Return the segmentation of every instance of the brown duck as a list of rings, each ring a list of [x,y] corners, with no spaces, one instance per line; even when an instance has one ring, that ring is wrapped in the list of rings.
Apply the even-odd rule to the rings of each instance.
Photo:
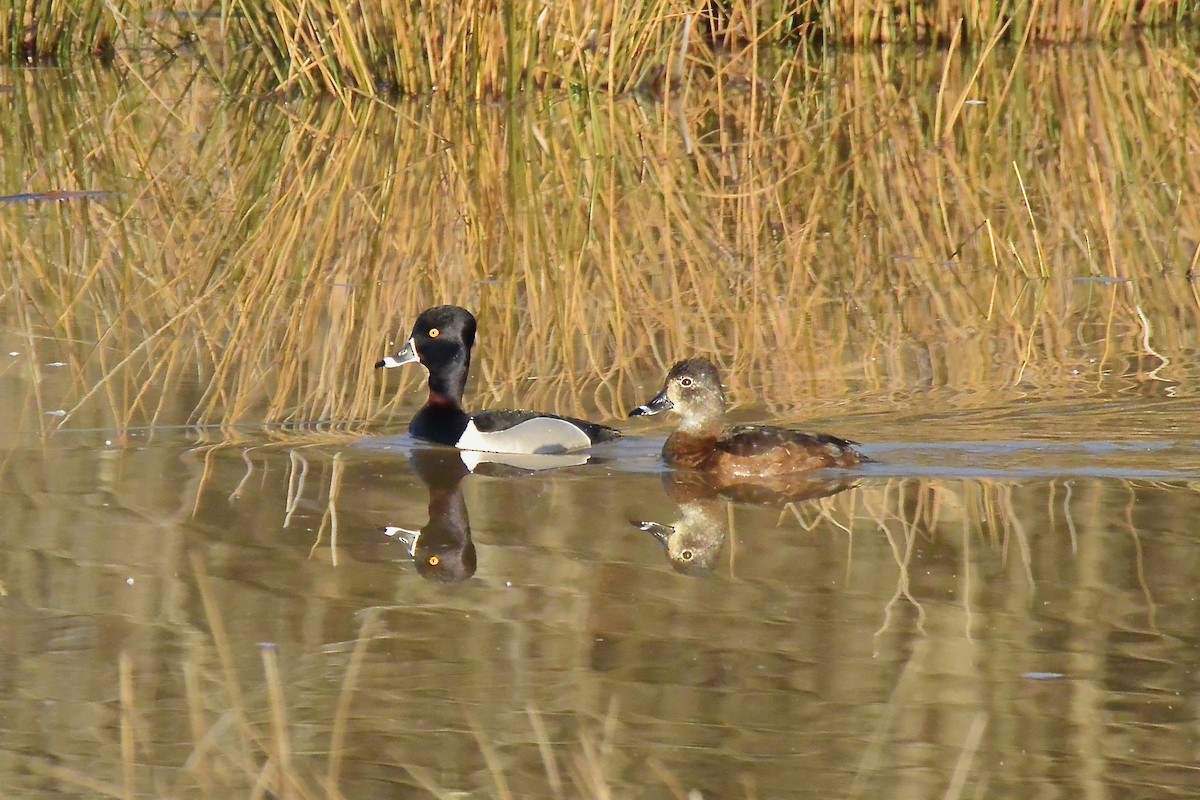
[[[705,358],[692,358],[676,363],[667,375],[663,389],[651,400],[629,412],[629,416],[653,415],[670,410],[681,416],[679,428],[668,437],[662,451],[663,459],[672,467],[704,471],[722,477],[722,484],[736,478],[767,478],[832,467],[851,467],[871,460],[857,448],[857,443],[826,434],[808,433],[779,427],[751,425],[727,427],[725,423],[725,399],[716,367]]]

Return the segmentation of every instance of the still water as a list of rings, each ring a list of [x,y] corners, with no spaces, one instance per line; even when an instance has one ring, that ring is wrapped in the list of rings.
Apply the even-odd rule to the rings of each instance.
[[[0,291],[0,631],[0,795],[18,797],[288,797],[973,798],[1194,797],[1196,778],[1200,442],[1194,266],[1196,215],[1195,131],[1176,127],[1192,99],[1172,51],[1037,55],[982,71],[972,91],[1007,109],[991,119],[963,117],[961,138],[929,146],[939,60],[852,59],[766,116],[701,97],[682,110],[621,100],[605,108],[383,108],[350,122],[339,108],[224,105],[214,86],[168,69],[142,82],[42,70],[0,73],[7,105],[0,232],[9,266]],[[622,419],[659,387],[665,365],[696,349],[721,360],[738,421],[773,420],[859,439],[875,464],[815,477],[810,498],[786,502],[763,491],[717,496],[657,459],[669,422]],[[581,457],[503,463],[418,445],[402,432],[423,397],[420,370],[372,372],[424,305],[462,302],[480,311],[482,333],[467,401],[473,408],[525,404],[623,426],[628,437]],[[971,63],[945,73],[974,81]]]
[[[342,443],[248,443],[205,449],[179,434],[106,446],[97,430],[10,446],[5,479],[3,764],[20,795],[88,794],[49,765],[118,780],[122,719],[120,656],[131,661],[139,786],[192,787],[214,752],[197,759],[189,719],[198,713],[216,728],[217,752],[238,748],[229,721],[231,702],[197,584],[201,573],[212,589],[248,716],[265,730],[269,716],[263,653],[277,658],[295,762],[315,781],[325,774],[341,702],[341,787],[346,796],[422,796],[422,781],[450,790],[484,791],[498,769],[517,796],[553,796],[539,744],[549,746],[562,771],[600,769],[604,784],[627,796],[670,797],[670,785],[717,797],[937,796],[959,781],[983,796],[1072,796],[1119,786],[1138,796],[1185,796],[1193,784],[1198,493],[1194,441],[1115,444],[880,446],[852,489],[784,508],[734,503],[677,485],[655,462],[659,437],[633,438],[600,450],[590,463],[533,472],[485,462],[472,475],[455,452],[417,447],[403,437]],[[1192,469],[1174,467],[1178,454],[1189,454]]]

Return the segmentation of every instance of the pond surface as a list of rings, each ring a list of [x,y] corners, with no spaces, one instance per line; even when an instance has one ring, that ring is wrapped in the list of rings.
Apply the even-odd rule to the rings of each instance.
[[[1196,407],[1198,306],[1188,270],[1200,217],[1177,198],[1197,196],[1196,129],[1177,129],[1175,86],[1136,77],[1184,57],[1177,49],[1087,55],[1087,74],[1108,77],[1111,97],[1072,91],[1083,56],[1039,54],[1021,62],[1009,121],[924,150],[926,83],[943,65],[857,59],[830,66],[829,83],[794,101],[830,125],[844,96],[893,99],[838,132],[851,151],[878,141],[877,113],[893,126],[891,144],[822,184],[848,152],[811,151],[798,133],[793,156],[741,174],[762,152],[695,138],[711,162],[638,151],[676,133],[676,108],[632,104],[582,123],[580,109],[381,109],[351,125],[344,109],[222,108],[213,86],[157,75],[176,100],[162,122],[144,84],[117,86],[109,74],[0,73],[23,117],[4,131],[3,195],[79,190],[116,194],[0,206],[9,274],[0,293],[0,465],[0,786],[16,797],[252,797],[257,783],[284,797],[964,798],[1192,797],[1196,786],[1200,432]],[[721,360],[737,420],[772,420],[855,438],[876,461],[855,472],[820,474],[807,500],[714,495],[657,458],[670,421],[623,421],[624,412],[657,391],[665,365],[695,348]],[[470,406],[530,405],[620,425],[628,436],[585,455],[540,463],[468,456],[416,443],[402,432],[423,397],[421,369],[372,372],[424,305],[472,304],[482,319]],[[925,222],[965,235],[983,218],[999,232],[948,266]],[[1144,108],[1144,149],[1117,138],[1088,149]],[[559,161],[564,143],[616,151],[613,161]],[[1031,224],[1012,158],[1047,202]],[[979,91],[998,104],[1011,62],[984,71]],[[260,183],[247,189],[248,149],[262,145]],[[95,140],[80,117],[114,127]],[[1034,150],[1048,124],[1057,152]],[[288,148],[320,139],[307,162]],[[1064,88],[1054,103],[1036,96],[1058,80]],[[397,148],[414,167],[393,174]],[[691,118],[734,111],[690,107]]]
[[[214,596],[248,717],[267,729],[266,651],[277,660],[294,754],[303,774],[324,775],[342,701],[341,786],[346,796],[419,796],[424,780],[449,789],[489,787],[498,769],[517,796],[552,796],[540,745],[549,745],[562,771],[597,769],[614,792],[667,798],[672,784],[714,796],[811,797],[942,793],[955,780],[985,787],[987,796],[1074,795],[1102,786],[1150,787],[1138,796],[1186,796],[1194,741],[1198,476],[1194,439],[1126,447],[1107,442],[878,447],[853,488],[785,508],[730,503],[719,497],[675,492],[655,460],[659,439],[636,438],[602,448],[591,463],[536,472],[483,463],[470,475],[455,452],[414,446],[403,437],[376,442],[237,445],[198,450],[182,435],[104,447],[96,432],[10,446],[4,487],[5,669],[2,739],[10,786],[84,795],[51,767],[120,772],[121,655],[128,654],[136,701],[137,771],[141,786],[188,786],[235,742],[196,758],[188,720],[197,715],[218,727],[234,706],[212,645],[213,622],[199,595],[200,574]],[[690,564],[640,523],[663,523],[694,552]],[[422,530],[414,545],[384,533],[387,525]]]

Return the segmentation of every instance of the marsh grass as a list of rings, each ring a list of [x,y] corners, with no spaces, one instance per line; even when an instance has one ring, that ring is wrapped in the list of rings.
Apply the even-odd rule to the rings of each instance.
[[[189,12],[178,13],[175,4],[154,0],[123,0],[119,3],[85,0],[0,0],[0,49],[11,63],[33,64],[49,60],[65,62],[81,54],[89,54],[106,62],[111,61],[119,51],[135,54],[150,47],[157,53],[171,52],[181,41],[179,22],[190,18]]]
[[[571,3],[552,7],[540,2],[445,4],[359,4],[335,0],[297,4],[286,0],[244,4],[227,21],[231,40],[254,42],[238,62],[236,84],[253,84],[255,75],[265,75],[268,86],[310,93],[375,93],[381,89],[423,95],[438,91],[460,99],[483,99],[530,89],[627,90],[643,83],[654,69],[663,67],[691,7],[671,0],[631,0],[618,4]],[[268,74],[261,70],[263,58],[271,66]]]
[[[949,43],[961,37],[968,46],[1003,40],[1020,44],[1120,39],[1145,28],[1194,23],[1199,12],[1186,0],[1110,0],[1093,3],[1003,3],[996,0],[927,0],[899,3],[865,3],[852,0],[817,2],[686,2],[682,0],[633,0],[598,4],[578,0],[554,5],[535,0],[511,2],[355,2],[351,0],[273,0],[188,6],[143,0],[117,4],[95,0],[10,0],[0,6],[0,45],[13,61],[64,60],[81,51],[136,61],[143,46],[200,59],[230,91],[276,90],[347,97],[363,94],[439,95],[461,101],[515,96],[529,90],[626,92],[635,89],[663,90],[671,77],[694,71],[709,74],[730,59],[754,82],[771,78],[773,67],[767,53],[782,61],[805,57],[817,47],[893,43]]]
[[[65,96],[41,90],[34,76],[16,85],[2,137],[38,160],[4,159],[5,182],[32,190],[113,190],[110,200],[0,208],[0,239],[12,266],[0,280],[6,327],[27,349],[39,429],[109,424],[118,427],[324,422],[339,426],[402,422],[423,376],[418,368],[377,373],[370,365],[405,337],[419,309],[443,301],[466,305],[482,320],[471,405],[519,404],[617,419],[679,356],[700,351],[719,360],[733,400],[787,416],[819,416],[852,397],[866,413],[941,387],[953,390],[956,404],[995,404],[1033,392],[1047,401],[1100,392],[1173,393],[1191,376],[1198,303],[1190,275],[1199,254],[1200,216],[1187,200],[1200,186],[1194,131],[1183,126],[1198,79],[1184,50],[1099,52],[1027,51],[1015,66],[1001,48],[983,72],[960,55],[844,57],[825,64],[826,79],[789,70],[767,87],[724,80],[687,88],[670,102],[590,96],[461,109],[447,105],[221,103],[219,88],[178,71],[123,91],[104,73]]]

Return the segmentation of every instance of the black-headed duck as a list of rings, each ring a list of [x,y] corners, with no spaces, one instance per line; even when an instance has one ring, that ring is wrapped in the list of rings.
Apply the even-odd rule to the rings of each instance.
[[[477,325],[475,316],[458,306],[444,305],[427,309],[418,316],[409,339],[399,353],[382,359],[375,364],[376,368],[391,368],[418,361],[428,370],[428,400],[410,422],[409,431],[416,438],[463,449],[487,452],[536,454],[570,452],[617,438],[621,435],[617,429],[579,419],[548,413],[523,410],[492,410],[468,414],[462,407],[462,398],[467,379]]]

